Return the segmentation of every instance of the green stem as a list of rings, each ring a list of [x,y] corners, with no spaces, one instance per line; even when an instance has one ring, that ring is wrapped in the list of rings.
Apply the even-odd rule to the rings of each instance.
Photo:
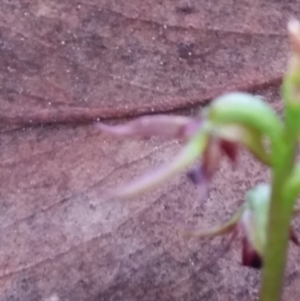
[[[286,123],[281,145],[278,149],[274,150],[273,157],[274,164],[273,166],[272,195],[268,225],[268,232],[267,243],[264,258],[264,266],[262,278],[262,285],[260,295],[260,301],[280,301],[282,295],[288,245],[290,229],[290,223],[293,216],[293,208],[297,197],[292,192],[291,194],[285,193],[285,187],[286,183],[289,178],[294,167],[297,147],[298,129],[298,125],[299,111],[287,108],[286,119]]]

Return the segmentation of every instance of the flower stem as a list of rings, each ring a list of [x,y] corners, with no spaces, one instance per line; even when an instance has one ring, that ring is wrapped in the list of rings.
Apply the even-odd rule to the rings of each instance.
[[[260,295],[260,301],[280,301],[282,295],[289,237],[290,225],[293,215],[293,210],[296,199],[294,194],[285,193],[285,186],[293,170],[296,156],[297,146],[299,115],[298,110],[289,109],[287,105],[286,112],[286,122],[281,145],[274,151],[273,156],[274,163],[273,168],[272,191],[272,195],[268,225],[268,232],[267,243],[264,258],[264,266],[262,278],[262,285]]]

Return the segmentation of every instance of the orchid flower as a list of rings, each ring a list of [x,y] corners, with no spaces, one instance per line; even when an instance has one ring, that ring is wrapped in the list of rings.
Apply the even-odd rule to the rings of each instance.
[[[198,165],[194,168],[187,172],[188,177],[194,182],[199,184],[206,185],[210,182],[213,176],[218,170],[222,157],[227,157],[235,165],[239,146],[245,147],[251,151],[251,153],[263,163],[269,165],[271,164],[271,157],[264,144],[265,130],[273,135],[273,131],[269,124],[275,123],[275,127],[280,127],[278,120],[276,120],[271,109],[259,97],[255,97],[245,93],[230,93],[213,101],[211,106],[203,110],[196,117],[191,117],[172,115],[152,115],[139,117],[123,125],[109,125],[101,123],[97,123],[96,128],[107,134],[123,138],[135,138],[146,139],[155,136],[172,139],[181,139],[185,144],[180,153],[168,163],[164,165],[158,170],[146,175],[118,190],[114,191],[111,195],[113,197],[132,197],[150,190],[191,166],[194,162]],[[256,124],[247,122],[247,115],[253,115],[263,113],[269,117]],[[229,118],[231,113],[230,106],[238,117],[233,122],[229,122]],[[254,111],[245,110],[246,106],[250,101],[254,106]],[[246,118],[246,122],[239,120],[242,115]],[[234,103],[239,101],[239,107]],[[245,106],[240,105],[244,102]],[[240,110],[237,108],[245,108]]]
[[[205,231],[185,231],[183,235],[187,238],[195,237],[200,238],[213,237],[225,234],[231,233],[234,238],[240,236],[242,240],[242,265],[258,269],[262,267],[263,263],[263,259],[266,243],[267,225],[267,221],[269,213],[269,208],[271,197],[271,188],[268,184],[260,183],[248,191],[245,197],[245,201],[236,213],[231,218],[231,219],[224,224]],[[290,240],[299,246],[299,241],[295,234],[294,230],[291,226],[290,233]],[[294,214],[299,214],[299,207],[295,207]]]

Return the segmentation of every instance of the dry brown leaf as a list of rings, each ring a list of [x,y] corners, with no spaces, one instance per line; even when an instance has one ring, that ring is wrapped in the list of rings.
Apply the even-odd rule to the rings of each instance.
[[[239,254],[233,251],[209,269],[200,269],[216,250],[216,245],[184,240],[178,233],[185,225],[204,227],[226,219],[236,208],[249,185],[265,178],[266,174],[247,157],[243,157],[240,170],[232,171],[225,162],[216,180],[209,200],[199,204],[197,190],[185,177],[177,177],[171,183],[135,202],[104,202],[101,198],[103,190],[122,184],[165,162],[178,151],[179,147],[175,141],[168,144],[160,140],[140,141],[117,141],[103,136],[89,125],[79,125],[100,118],[114,118],[151,112],[161,112],[203,103],[223,92],[234,88],[249,89],[278,101],[277,86],[270,90],[258,91],[257,87],[278,83],[285,68],[286,56],[286,19],[300,12],[298,1],[144,1],[91,0],[87,1],[22,0],[0,1],[0,183],[0,301],[35,301],[56,299],[66,301],[128,300],[132,301],[181,300],[253,300],[260,279],[257,274],[239,266]],[[292,301],[299,296],[296,257],[292,256],[292,263],[288,278],[287,300]],[[11,130],[15,124],[24,128]]]

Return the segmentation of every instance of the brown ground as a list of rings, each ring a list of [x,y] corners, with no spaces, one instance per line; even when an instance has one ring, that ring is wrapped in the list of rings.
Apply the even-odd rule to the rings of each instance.
[[[243,1],[107,0],[72,1],[68,0],[1,0],[0,5],[0,212],[0,301],[7,301],[70,301],[136,301],[256,300],[260,273],[240,266],[240,246],[236,243],[233,249],[209,268],[201,269],[222,246],[219,239],[210,242],[186,241],[177,232],[184,227],[191,226],[204,228],[225,220],[242,201],[244,189],[267,177],[267,173],[248,156],[242,153],[239,170],[232,170],[225,161],[216,179],[209,200],[200,203],[196,190],[183,175],[178,177],[154,192],[132,202],[105,202],[101,197],[103,190],[126,182],[150,169],[154,168],[176,153],[180,147],[176,141],[119,141],[106,138],[92,128],[90,122],[98,118],[114,119],[144,113],[167,111],[206,103],[210,98],[228,90],[237,89],[250,90],[267,97],[274,107],[279,108],[278,88],[287,58],[286,23],[290,15],[299,16],[300,6],[296,1]],[[285,301],[299,300],[299,271],[297,263],[300,250],[292,247],[287,275]]]

